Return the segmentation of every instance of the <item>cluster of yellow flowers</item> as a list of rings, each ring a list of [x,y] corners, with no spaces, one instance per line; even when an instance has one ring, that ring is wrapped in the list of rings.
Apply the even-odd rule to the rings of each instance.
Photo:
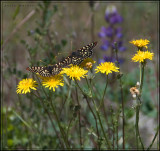
[[[47,88],[52,89],[53,91],[59,86],[63,86],[64,84],[63,78],[62,74],[66,74],[70,79],[75,80],[79,80],[82,78],[86,77],[87,75],[88,70],[84,70],[83,67],[87,67],[85,68],[90,69],[92,68],[92,64],[96,62],[91,59],[92,58],[88,58],[81,63],[80,66],[74,65],[72,65],[68,68],[63,68],[63,69],[60,74],[56,75],[52,77],[40,77],[42,80],[42,85]],[[149,44],[149,40],[143,39],[145,40],[142,39],[138,40],[134,40],[129,42],[131,43],[138,47],[138,49],[141,49],[141,50],[138,50],[137,52],[132,59],[135,62],[144,62],[144,60],[148,59],[152,60],[154,53],[152,53],[148,51],[142,51],[142,47],[148,48],[147,45]],[[17,87],[17,94],[24,94],[29,93],[32,91],[29,89],[36,90],[37,85],[37,82],[32,79],[24,79],[20,81]],[[100,72],[107,75],[110,73],[115,72],[119,72],[118,67],[117,68],[113,62],[105,62],[100,64],[99,64],[96,69],[95,68],[96,73]]]
[[[42,85],[45,87],[51,89],[49,90],[53,89],[53,91],[55,91],[55,87],[56,88],[59,86],[63,86],[64,84],[64,83],[63,79],[62,74],[66,74],[70,79],[75,80],[80,80],[81,78],[85,78],[87,75],[88,70],[84,70],[83,67],[87,67],[85,68],[90,69],[92,68],[92,64],[96,62],[89,58],[85,60],[84,60],[80,66],[74,65],[72,65],[68,68],[62,68],[64,69],[60,72],[61,73],[52,77],[44,77],[40,76],[40,77],[42,80]],[[20,81],[17,87],[17,92],[18,94],[29,93],[31,92],[30,89],[37,90],[36,88],[37,86],[37,82],[32,79],[24,79]],[[100,72],[102,73],[106,73],[106,75],[107,75],[113,71],[116,72],[120,72],[116,69],[120,69],[116,67],[114,63],[110,62],[104,62],[106,63],[101,63],[98,67],[97,65],[97,69],[95,69],[96,73]]]
[[[138,47],[138,51],[137,52],[132,58],[133,61],[136,62],[143,62],[147,59],[152,60],[152,58],[154,54],[154,53],[149,52],[148,50],[144,51],[142,51],[143,47],[148,48],[148,46],[146,45],[148,45],[150,41],[146,39],[141,39],[137,40],[133,40],[129,42],[131,43]]]

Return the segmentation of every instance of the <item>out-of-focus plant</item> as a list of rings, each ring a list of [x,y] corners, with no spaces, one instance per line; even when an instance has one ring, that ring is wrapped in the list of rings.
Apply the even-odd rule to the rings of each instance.
[[[114,47],[114,42],[118,43],[117,44],[118,50],[120,52],[122,52],[126,50],[126,47],[123,46],[123,39],[122,41],[123,36],[122,31],[122,27],[119,26],[119,24],[123,22],[123,18],[122,17],[118,12],[116,8],[116,7],[111,5],[106,8],[105,17],[105,21],[106,19],[107,26],[103,26],[102,25],[101,30],[98,34],[99,37],[101,38],[102,44],[100,47],[104,52],[109,51],[110,51],[110,54],[106,55],[105,53],[102,60],[101,58],[99,61],[99,62],[103,62],[108,61],[115,62],[116,60],[114,53],[115,45]],[[119,58],[119,62],[122,63],[124,60],[121,58]]]

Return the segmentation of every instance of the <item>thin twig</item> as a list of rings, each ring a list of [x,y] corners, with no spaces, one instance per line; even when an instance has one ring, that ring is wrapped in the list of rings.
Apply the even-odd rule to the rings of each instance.
[[[147,150],[151,150],[150,149],[152,146],[158,134],[159,130],[159,128],[157,128],[157,131],[153,139],[151,144],[150,145],[147,149]]]
[[[35,10],[32,10],[22,21],[18,24],[8,37],[7,37],[2,46],[2,50],[3,50],[5,46],[12,37],[19,29],[22,25],[26,22],[35,14]]]

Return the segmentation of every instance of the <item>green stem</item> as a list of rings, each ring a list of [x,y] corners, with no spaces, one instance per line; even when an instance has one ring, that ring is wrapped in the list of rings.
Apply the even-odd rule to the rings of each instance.
[[[85,96],[83,91],[80,87],[77,81],[75,79],[76,83],[76,84],[79,88],[82,93],[85,97],[89,108],[91,112],[92,113],[96,123],[96,127],[98,139],[99,141],[99,132],[98,127],[97,118],[95,114],[92,109],[92,108],[89,103],[88,98]],[[95,101],[94,103],[93,99],[91,99],[94,105],[95,107]],[[89,88],[90,88],[88,83],[87,79],[86,79],[88,87]],[[100,150],[100,146],[98,146],[99,148]],[[91,90],[91,92],[92,92],[92,91]]]
[[[120,83],[121,95],[122,109],[122,118],[123,122],[122,120],[123,126],[123,131],[122,129],[123,133],[123,149],[125,149],[125,122],[124,109],[124,103],[123,90],[121,77],[120,75],[119,81],[120,79]],[[116,47],[115,51],[116,57],[117,65],[119,69],[119,73],[120,72],[120,68],[118,56],[118,50],[117,43],[115,43],[115,49]]]
[[[105,139],[109,149],[111,149],[111,145],[108,138],[107,137],[103,127],[99,113],[98,109],[97,111],[96,109],[97,116],[100,123],[101,128]]]
[[[141,103],[140,105],[138,101],[137,103],[136,110],[136,122],[135,126],[136,130],[136,136],[137,148],[138,150],[138,141],[140,140],[141,145],[144,151],[144,146],[140,135],[139,128],[139,114]],[[140,68],[140,96],[138,96],[139,100],[141,100],[142,92],[144,77],[144,72],[145,62],[142,62]]]
[[[119,119],[119,114],[120,112],[118,111],[117,117],[117,121],[116,125],[117,123],[116,128],[116,139],[117,147],[117,151],[119,148],[118,141],[118,137],[119,129],[118,131]]]
[[[54,113],[55,117],[58,123],[59,128],[63,138],[63,137],[64,141],[67,148],[71,148],[69,146],[68,140],[66,138],[62,128],[61,127],[60,123],[51,99],[50,99],[50,97],[49,98],[42,85],[42,89],[47,98],[50,99],[51,106]],[[37,78],[39,82],[41,81],[39,80],[38,76]],[[37,76],[37,75],[36,75]]]
[[[142,142],[142,141],[139,130],[139,124],[138,126],[139,122],[139,115],[140,107],[139,103],[136,107],[136,126],[135,124],[136,128],[136,132],[137,142],[137,147],[138,147],[138,140],[140,140],[141,145],[144,151],[144,146]],[[137,148],[137,149],[138,149],[138,148]]]
[[[86,99],[87,103],[89,108],[92,113],[96,123],[96,127],[98,139],[99,141],[99,132],[98,127],[97,118],[94,112],[93,111],[91,106],[90,105],[90,104],[87,97]],[[99,149],[100,149],[100,145],[99,147],[98,145]],[[99,143],[97,144],[99,145]]]
[[[79,121],[79,138],[81,149],[82,150],[83,149],[82,145],[83,146],[82,140],[81,127],[81,118],[80,109],[79,109],[78,113],[79,119],[78,117]],[[78,106],[80,106],[78,95],[77,88],[76,86],[76,94]]]
[[[68,139],[69,136],[68,135],[70,126],[72,122],[73,118],[72,117],[68,125],[68,130],[67,128],[66,135]]]
[[[159,128],[157,128],[157,131],[153,139],[151,144],[150,145],[147,149],[147,150],[151,150],[150,149],[152,146],[158,134],[159,130]]]
[[[103,107],[104,105],[104,98],[106,91],[108,83],[108,74],[106,80],[106,85],[104,91],[102,99],[98,108],[100,108],[103,103]]]
[[[140,97],[142,94],[142,90],[144,78],[144,72],[145,62],[143,63],[141,63],[140,71],[142,71],[141,79],[140,86]]]
[[[71,147],[68,146],[70,146],[68,141],[62,128],[58,117],[52,102],[52,99],[51,102],[51,106],[54,113],[56,119],[61,133],[66,145],[67,149]]]
[[[101,128],[104,136],[109,149],[111,149],[111,145],[105,133],[101,120],[98,109],[94,101],[93,101],[96,111],[98,119],[100,123]],[[75,81],[75,82],[81,91],[83,95],[84,94],[85,99],[86,97],[87,102],[88,102],[87,98],[88,100],[87,96],[83,91],[78,84],[76,80]],[[90,106],[89,106],[92,113],[94,115],[93,113],[95,112],[92,112],[92,110]],[[95,116],[94,116],[95,118],[97,117]]]
[[[51,122],[53,128],[56,134],[59,139],[62,146],[64,148],[63,144],[60,138],[55,126],[53,122],[50,114],[46,108],[42,98],[41,98],[39,93],[38,92],[37,90],[38,95],[40,96],[35,95],[37,94],[31,93],[33,94],[39,99],[40,99],[41,102],[43,107],[49,118]]]
[[[112,127],[113,135],[112,133],[113,137],[112,135],[113,139],[113,151],[115,148],[115,129],[114,116],[113,109],[111,105],[111,117]]]

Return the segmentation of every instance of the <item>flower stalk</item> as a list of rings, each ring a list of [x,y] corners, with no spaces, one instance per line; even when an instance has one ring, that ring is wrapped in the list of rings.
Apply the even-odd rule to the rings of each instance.
[[[136,121],[135,125],[136,131],[136,137],[137,148],[138,150],[138,145],[139,139],[141,144],[141,145],[144,151],[144,146],[140,135],[139,128],[139,113],[141,104],[137,103],[136,108]],[[145,62],[142,62],[140,66],[140,95],[139,98],[138,96],[139,100],[141,100],[142,92],[144,77],[144,72]]]
[[[122,129],[123,133],[123,149],[125,149],[125,123],[124,108],[124,101],[123,92],[122,81],[121,77],[122,77],[120,74],[119,79],[120,85],[121,97],[122,111],[122,118],[123,122],[122,120],[123,126],[123,131]],[[119,73],[120,72],[120,68],[119,64],[118,53],[117,43],[115,43],[115,50],[117,65],[119,69]]]
[[[106,143],[109,149],[111,149],[111,145],[109,141],[108,137],[107,137],[103,127],[99,112],[99,111],[95,103],[96,102],[93,102],[96,110],[96,112],[100,125],[101,128],[105,139],[106,141]],[[93,112],[91,107],[90,107],[88,99],[87,101],[88,97],[83,91],[78,84],[76,80],[75,81],[75,82],[78,87],[86,99],[90,109],[93,115],[94,115],[94,112]],[[96,116],[94,116],[94,117],[96,121]],[[98,126],[97,125],[97,127],[98,127]]]
[[[82,140],[81,127],[81,117],[80,108],[78,112],[79,128],[79,138],[81,149],[83,149],[82,145],[83,146]],[[76,94],[78,106],[80,106],[78,95],[77,88],[76,89]]]
[[[58,133],[52,119],[50,114],[45,106],[44,101],[40,96],[39,92],[37,90],[37,92],[39,96],[35,95],[37,94],[31,93],[38,98],[41,102],[43,107],[49,118],[51,122],[53,128],[57,136],[58,137],[61,144],[64,149],[64,146]]]
[[[100,108],[102,105],[102,103],[104,107],[104,97],[107,89],[108,83],[108,75],[107,75],[105,88],[103,94],[102,99],[98,108]]]

